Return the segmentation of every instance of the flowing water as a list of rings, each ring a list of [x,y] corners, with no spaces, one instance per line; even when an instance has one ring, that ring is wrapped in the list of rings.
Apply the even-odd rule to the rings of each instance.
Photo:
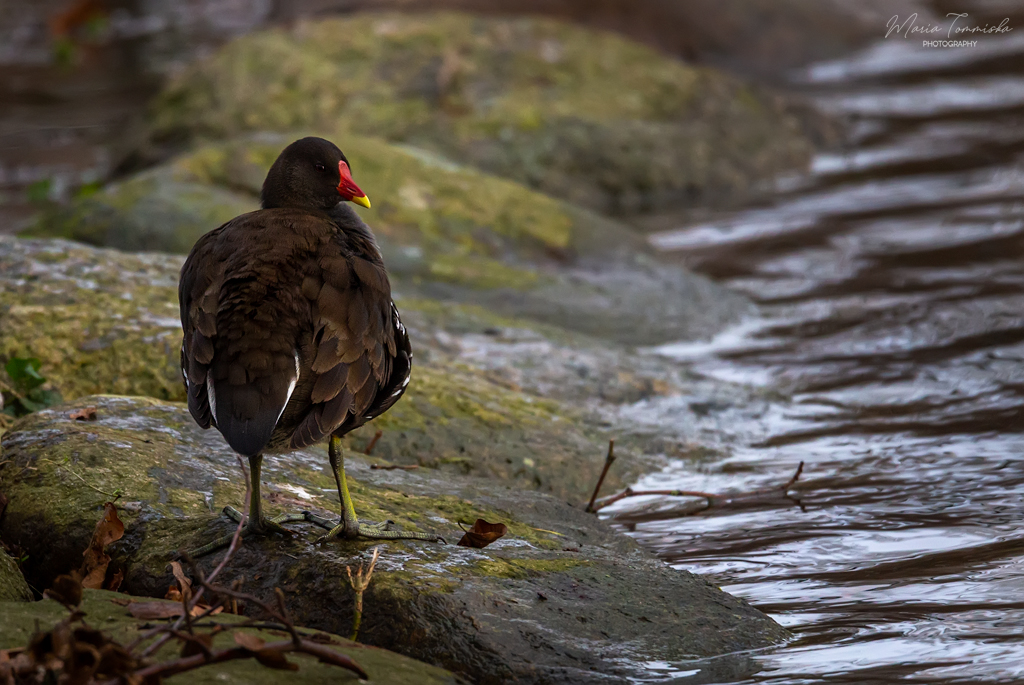
[[[742,490],[784,483],[801,460],[807,464],[802,478],[790,491],[804,505],[708,510],[699,516],[679,517],[678,499],[623,500],[612,509],[613,519],[676,567],[710,575],[725,590],[744,597],[792,630],[797,638],[785,648],[753,656],[761,670],[746,683],[1024,682],[1024,50],[1024,30],[980,42],[978,48],[921,50],[921,41],[891,39],[847,61],[814,66],[797,81],[822,107],[853,119],[853,142],[845,152],[816,158],[811,176],[782,190],[770,205],[652,234],[654,245],[759,302],[762,318],[722,334],[708,345],[667,345],[656,352],[686,360],[700,374],[761,385],[790,399],[773,402],[740,446],[697,464],[686,462],[642,480],[643,489]],[[698,664],[665,664],[665,675],[710,683]]]

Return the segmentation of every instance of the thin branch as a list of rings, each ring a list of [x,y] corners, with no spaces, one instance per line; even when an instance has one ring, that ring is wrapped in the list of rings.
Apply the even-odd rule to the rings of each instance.
[[[665,496],[702,498],[707,500],[707,506],[701,512],[716,506],[724,506],[741,502],[746,503],[763,499],[767,496],[774,496],[781,495],[788,498],[787,492],[799,479],[802,473],[805,462],[801,461],[794,475],[784,484],[780,486],[730,494],[717,494],[699,491],[673,490],[647,490],[635,491],[631,488],[627,488],[620,493],[601,499],[594,510],[597,511],[625,498],[641,496]],[[798,500],[793,500],[802,507]]]
[[[370,467],[371,470],[414,470],[419,468],[419,465],[396,465],[376,464],[372,464]]]
[[[232,660],[253,658],[254,652],[242,647],[231,647],[211,653],[210,658],[203,654],[199,654],[153,665],[136,671],[131,676],[141,682],[154,677],[165,678],[210,664],[221,663]],[[276,652],[280,653],[297,652],[311,655],[326,663],[344,668],[358,674],[361,679],[367,679],[368,675],[355,661],[341,653],[316,643],[302,640],[297,644],[290,640],[265,644],[260,651]],[[123,680],[117,677],[108,681],[103,685],[116,685]]]
[[[248,519],[249,511],[249,505],[251,497],[251,485],[248,472],[240,456],[236,454],[236,459],[241,470],[246,486],[245,498],[243,504],[243,514],[237,526],[230,545],[223,559],[206,580],[208,583],[212,583],[234,555],[237,549],[242,536],[242,532]],[[200,590],[193,602],[193,606],[198,599],[198,595],[202,595]]]
[[[204,579],[200,584],[200,588],[192,595],[191,600],[184,605],[183,616],[176,620],[173,626],[173,630],[179,630],[182,624],[191,622],[191,610],[197,606],[209,584],[226,566],[238,549],[241,536],[248,518],[251,489],[248,472],[240,456],[236,454],[236,458],[246,485],[246,491],[243,506],[243,514],[237,526],[228,549],[221,561],[208,578]],[[145,649],[142,653],[143,657],[151,656],[172,638],[171,633],[165,633],[162,637]],[[182,558],[190,565],[194,574],[202,575],[192,559],[185,553]],[[148,636],[141,636],[135,641],[138,643],[162,631],[158,631]],[[201,616],[207,615],[214,608],[212,607],[204,612]]]
[[[588,514],[596,511],[594,506],[601,487],[610,468],[615,459],[614,450],[614,438],[609,439],[609,445],[605,463],[594,490],[591,498],[585,510]]]
[[[378,429],[375,434],[364,451],[364,454],[368,456],[371,455],[374,448],[382,436],[384,431]]]

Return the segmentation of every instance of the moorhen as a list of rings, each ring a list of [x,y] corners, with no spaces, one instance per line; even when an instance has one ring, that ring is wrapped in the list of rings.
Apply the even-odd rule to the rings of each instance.
[[[280,523],[307,520],[330,530],[324,537],[441,540],[436,534],[390,530],[390,522],[374,525],[359,522],[347,487],[340,437],[388,410],[403,394],[409,382],[412,356],[409,338],[392,298],[389,280],[374,235],[346,201],[370,207],[370,202],[353,180],[347,158],[336,145],[322,138],[306,137],[286,147],[269,170],[262,189],[260,210],[243,214],[198,239],[181,270],[179,298],[183,337],[181,361],[191,415],[202,428],[216,427],[234,451],[249,459],[251,484],[249,516],[243,533],[251,536],[285,531]],[[260,479],[263,454],[302,448],[319,442],[329,438],[329,457],[343,508],[338,525],[307,512],[266,519],[261,508]],[[196,557],[229,544],[229,535],[192,552]],[[238,522],[243,515],[230,506],[223,512]]]

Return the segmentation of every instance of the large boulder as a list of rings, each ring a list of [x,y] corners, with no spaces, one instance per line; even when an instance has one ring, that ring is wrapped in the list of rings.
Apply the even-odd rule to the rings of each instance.
[[[247,590],[265,598],[281,586],[297,623],[343,635],[350,629],[354,602],[344,568],[365,560],[372,547],[381,547],[381,560],[365,598],[360,639],[460,673],[478,683],[619,682],[651,676],[650,664],[699,659],[769,646],[786,638],[787,632],[755,609],[691,574],[669,568],[577,506],[495,482],[422,469],[411,471],[372,470],[367,458],[349,452],[346,459],[357,510],[371,520],[392,519],[402,528],[437,531],[454,541],[461,535],[457,524],[481,518],[508,525],[508,535],[484,550],[422,542],[333,542],[317,547],[311,526],[296,523],[292,539],[248,539],[222,577],[225,582],[242,579]],[[0,529],[3,540],[27,550],[26,574],[36,586],[46,587],[56,574],[77,567],[107,498],[119,493],[126,535],[111,547],[111,571],[124,570],[124,590],[137,595],[162,596],[172,579],[166,565],[177,550],[191,548],[233,529],[217,512],[224,504],[239,504],[245,495],[234,455],[216,432],[199,430],[182,405],[141,398],[96,396],[23,417],[5,437],[0,486],[11,500]],[[263,493],[270,514],[301,508],[334,518],[339,507],[323,447],[266,458]],[[745,656],[724,657],[717,667],[740,673],[758,668]],[[86,405],[96,407],[95,421],[75,421],[68,414]],[[207,571],[217,562],[216,557],[201,560]]]
[[[651,254],[645,242],[623,225],[511,182],[454,164],[423,150],[392,145],[378,139],[350,136],[337,139],[350,159],[357,182],[369,194],[374,208],[361,212],[379,238],[388,268],[400,292],[447,300],[476,303],[505,315],[523,316],[635,346],[711,335],[749,310],[745,299],[675,265],[663,263]],[[103,191],[42,215],[26,235],[57,236],[120,249],[186,252],[199,236],[240,212],[258,208],[258,196],[265,174],[281,149],[299,135],[265,134],[203,146],[166,164],[110,186]]]
[[[454,685],[463,681],[443,670],[382,649],[373,649],[338,636],[320,632],[316,639],[353,660],[366,671],[373,683],[384,685]],[[125,605],[131,601],[153,601],[103,590],[85,590],[80,608],[87,623],[122,645],[129,645],[144,633],[149,622],[133,618]],[[67,609],[56,601],[48,599],[32,603],[16,603],[0,598],[0,650],[26,646],[35,634],[48,631],[69,615]],[[187,683],[199,685],[253,685],[281,683],[281,672],[258,664],[254,658],[204,666],[167,679],[170,683]],[[353,672],[322,664],[311,656],[292,655],[288,658],[300,668],[290,677],[305,685],[329,685],[361,682]],[[212,619],[206,619],[199,633],[211,632],[210,622],[225,626],[214,638],[211,646],[215,650],[236,647],[234,637],[239,631],[273,643],[280,639],[281,632],[235,627],[247,619],[235,615],[221,614]],[[179,657],[181,647],[177,641],[172,641],[152,655],[154,662],[168,662]]]
[[[274,29],[239,38],[174,78],[152,105],[152,140],[175,144],[197,137],[221,138],[247,131],[317,129],[376,136],[424,147],[573,202],[605,212],[647,211],[701,202],[734,202],[754,195],[760,186],[781,173],[804,168],[814,147],[783,100],[717,70],[689,65],[619,36],[540,18],[501,19],[444,13],[411,15],[373,14],[295,24],[293,29]]]
[[[703,387],[672,362],[524,319],[506,317],[482,307],[403,297],[399,303],[415,349],[413,380],[406,395],[392,410],[345,438],[350,447],[364,451],[379,429],[383,432],[373,454],[386,461],[458,474],[471,474],[584,502],[596,482],[610,436],[619,436],[620,461],[605,483],[608,489],[621,487],[680,453],[677,447],[643,435],[629,441],[623,435],[637,429],[636,413],[618,419],[617,408],[653,398],[698,394],[703,402],[722,389]],[[41,376],[67,400],[103,392],[183,401],[179,362],[181,336],[175,289],[181,256],[124,253],[60,240],[34,240],[0,236],[0,368],[11,358],[39,358]],[[695,435],[692,413],[675,411],[672,429]]]

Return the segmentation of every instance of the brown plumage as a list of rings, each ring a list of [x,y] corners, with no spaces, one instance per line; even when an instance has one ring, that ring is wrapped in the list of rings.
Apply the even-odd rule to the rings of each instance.
[[[408,336],[392,301],[390,285],[378,247],[369,229],[348,205],[292,207],[299,202],[264,186],[264,209],[245,214],[204,235],[193,248],[182,270],[179,288],[180,311],[184,334],[181,356],[190,412],[201,427],[216,426],[234,450],[248,457],[265,451],[301,448],[319,442],[331,434],[342,435],[386,411],[399,399],[408,383],[412,357]],[[297,145],[300,158],[311,157],[309,148],[318,153],[340,151],[321,139],[302,139],[281,154],[283,159]],[[324,160],[323,166],[336,172],[329,185],[337,202],[337,160]],[[267,195],[284,206],[267,206]],[[275,183],[273,169],[266,183]]]
[[[235,451],[250,458],[253,486],[248,532],[265,533],[274,522],[263,520],[259,497],[259,471],[263,452],[301,448],[344,434],[386,411],[401,397],[409,381],[412,355],[408,336],[391,297],[391,289],[380,252],[370,229],[342,199],[369,206],[368,200],[352,180],[347,159],[334,144],[319,138],[304,138],[285,148],[263,183],[262,209],[235,218],[197,240],[182,269],[178,295],[183,333],[181,362],[190,412],[200,427],[216,427]],[[342,522],[330,535],[355,535],[436,539],[421,533],[398,533],[362,526],[343,510]],[[343,504],[351,512],[339,444],[331,443],[331,459]]]

